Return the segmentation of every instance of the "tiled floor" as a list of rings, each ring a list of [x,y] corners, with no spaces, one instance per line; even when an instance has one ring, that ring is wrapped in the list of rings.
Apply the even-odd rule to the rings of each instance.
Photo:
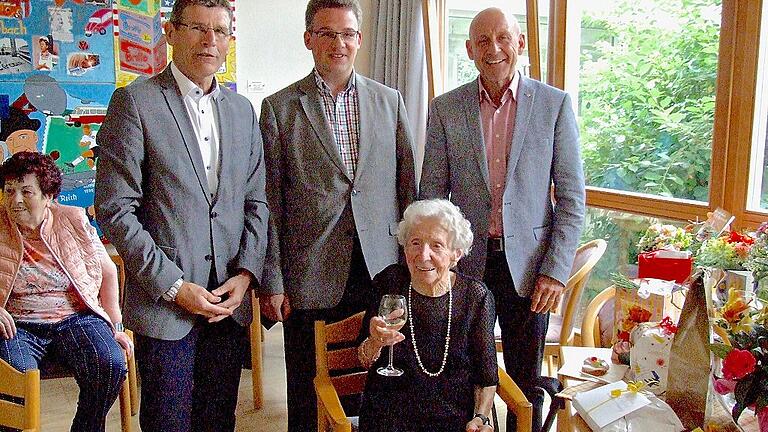
[[[236,428],[237,432],[285,431],[287,422],[285,394],[285,379],[284,356],[282,344],[282,327],[278,325],[265,333],[264,351],[264,407],[260,410],[253,410],[251,370],[244,370],[241,378]],[[43,381],[41,387],[42,401],[42,430],[49,432],[68,432],[76,407],[78,387],[72,378],[64,379]],[[120,432],[120,419],[119,404],[115,403],[108,416],[107,432]],[[503,425],[506,409],[500,405],[497,397],[497,404],[501,426],[500,430],[504,430]],[[132,418],[134,431],[140,431],[138,424],[138,415]]]

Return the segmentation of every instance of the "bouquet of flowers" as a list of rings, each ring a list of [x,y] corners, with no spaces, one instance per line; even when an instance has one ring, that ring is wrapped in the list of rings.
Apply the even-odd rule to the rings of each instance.
[[[752,407],[758,416],[761,430],[768,426],[768,331],[765,327],[768,323],[768,306],[758,311],[750,307],[750,302],[733,290],[729,294],[729,300],[718,312],[717,325],[725,331],[730,345],[723,343],[710,344],[710,349],[718,358],[722,359],[722,377],[715,376],[714,389],[721,394],[734,393],[736,403],[731,413],[735,422],[747,407]]]
[[[637,246],[640,253],[663,249],[669,250],[682,251],[688,250],[691,246],[693,238],[693,234],[682,228],[667,224],[656,223],[649,226],[639,241]]]
[[[701,266],[732,270],[744,270],[744,265],[755,241],[749,234],[732,231],[716,238],[712,238],[704,241],[698,251],[696,258],[696,265]]]

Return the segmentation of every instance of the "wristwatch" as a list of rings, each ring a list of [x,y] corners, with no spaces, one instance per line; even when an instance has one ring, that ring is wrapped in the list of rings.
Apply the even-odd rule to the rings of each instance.
[[[125,328],[122,322],[116,322],[118,323],[113,323],[113,325],[116,333],[117,332],[124,332],[125,330]]]
[[[473,418],[477,418],[481,419],[483,425],[488,426],[490,426],[491,423],[489,418],[485,415],[480,413],[476,413]]]
[[[179,290],[183,283],[183,279],[179,277],[174,283],[166,292],[162,294],[162,298],[170,302],[174,302]]]

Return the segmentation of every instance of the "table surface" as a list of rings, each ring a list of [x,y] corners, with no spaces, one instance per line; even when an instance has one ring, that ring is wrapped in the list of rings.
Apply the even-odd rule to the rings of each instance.
[[[712,409],[712,413],[707,420],[707,424],[717,426],[717,432],[739,432],[740,430],[733,422],[730,415],[715,398],[714,392],[710,391],[709,403]],[[566,401],[566,406],[564,411],[558,414],[557,432],[564,432],[576,431],[581,432],[592,432],[591,428],[585,422],[572,408],[570,401]],[[561,357],[560,362],[564,365],[575,358],[581,361],[590,356],[595,356],[610,361],[611,349],[607,348],[573,347],[565,346],[561,348]],[[745,413],[741,418],[741,430],[748,432],[756,432],[759,430],[755,416],[749,416]],[[566,387],[579,384],[585,380],[559,374],[558,378]],[[565,413],[569,415],[560,415]]]

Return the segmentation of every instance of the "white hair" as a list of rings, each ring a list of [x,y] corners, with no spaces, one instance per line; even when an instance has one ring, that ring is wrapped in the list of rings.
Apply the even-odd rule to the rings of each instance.
[[[398,240],[399,244],[405,247],[412,229],[415,224],[419,223],[422,219],[431,218],[437,219],[441,227],[448,231],[452,248],[461,250],[464,256],[468,255],[473,242],[473,235],[470,222],[465,218],[460,209],[456,205],[449,201],[444,199],[430,199],[412,202],[406,209],[403,215],[403,220],[399,223],[398,230]]]

